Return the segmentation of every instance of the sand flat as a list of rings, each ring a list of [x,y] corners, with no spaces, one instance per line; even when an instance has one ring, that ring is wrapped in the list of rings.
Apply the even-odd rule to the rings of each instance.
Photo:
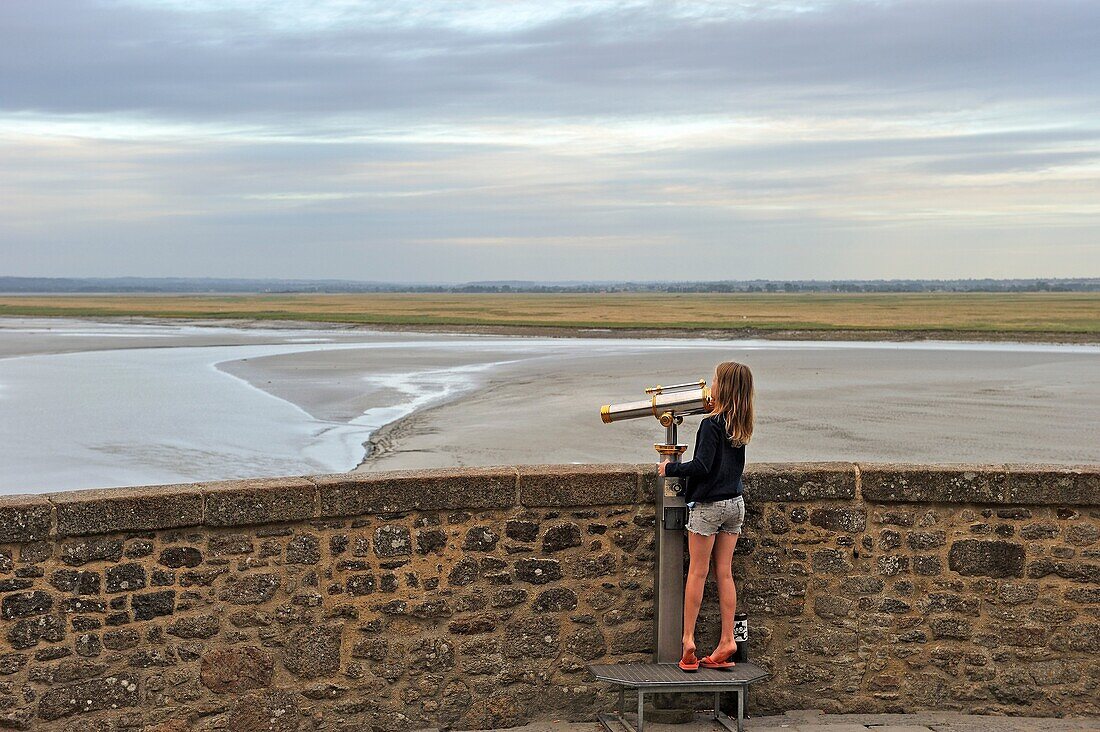
[[[664,434],[652,418],[604,426],[598,417],[601,403],[641,399],[644,386],[710,377],[715,362],[731,358],[750,364],[758,379],[758,426],[749,459],[959,462],[1100,462],[1100,347],[1021,344],[722,341],[655,339],[510,337],[445,333],[405,333],[341,327],[169,324],[0,319],[0,404],[4,409],[4,489],[8,492],[320,472],[470,465],[640,461],[655,459],[652,444]],[[682,426],[681,441],[692,444],[698,417]]]
[[[380,447],[362,468],[381,469],[523,463],[642,461],[656,458],[651,445],[664,434],[655,420],[643,419],[606,425],[598,417],[601,403],[642,398],[643,386],[709,377],[716,361],[729,358],[751,365],[757,382],[757,430],[748,455],[755,461],[826,460],[941,462],[1100,462],[1100,359],[1098,355],[970,350],[900,350],[893,347],[848,349],[746,348],[731,344],[708,350],[682,350],[549,360],[520,367],[460,401],[421,412],[382,430],[374,439]],[[688,417],[681,428],[680,441],[693,444],[699,417]]]

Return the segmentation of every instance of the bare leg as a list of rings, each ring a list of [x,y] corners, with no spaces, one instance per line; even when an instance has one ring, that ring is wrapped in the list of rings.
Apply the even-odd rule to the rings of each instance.
[[[684,616],[683,625],[683,660],[691,661],[695,654],[694,630],[702,599],[705,582],[709,569],[712,548],[715,542],[715,536],[705,536],[688,531],[688,546],[690,559],[688,574],[685,584]]]
[[[713,554],[721,617],[721,635],[719,644],[710,656],[719,661],[724,661],[737,650],[734,638],[734,619],[737,601],[736,589],[732,574],[732,558],[739,535],[719,531],[715,540]]]

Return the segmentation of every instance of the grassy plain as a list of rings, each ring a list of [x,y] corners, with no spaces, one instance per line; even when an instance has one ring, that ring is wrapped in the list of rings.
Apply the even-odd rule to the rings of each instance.
[[[617,331],[728,331],[740,334],[789,335],[824,338],[846,335],[870,335],[1013,338],[1100,341],[1100,293],[1018,293],[787,294],[783,293],[691,294],[616,293],[608,294],[383,294],[169,295],[0,295],[0,316],[57,316],[80,317],[140,316],[156,318],[286,320],[383,325],[496,327],[502,329],[609,329]]]

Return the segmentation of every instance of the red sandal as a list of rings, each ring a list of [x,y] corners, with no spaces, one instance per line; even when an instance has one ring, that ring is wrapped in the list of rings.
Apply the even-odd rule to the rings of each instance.
[[[724,661],[718,661],[709,655],[704,657],[699,663],[701,667],[709,669],[715,669],[722,670],[734,668],[736,664],[733,661],[729,660],[736,651],[736,649],[728,655]]]
[[[687,663],[682,657],[677,666],[683,671],[688,673],[697,672],[700,666],[700,662],[693,653],[690,657],[694,660]]]

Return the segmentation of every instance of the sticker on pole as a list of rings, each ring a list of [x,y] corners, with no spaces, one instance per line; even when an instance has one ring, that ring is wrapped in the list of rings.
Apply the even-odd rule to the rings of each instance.
[[[735,615],[734,628],[734,640],[738,642],[748,641],[749,637],[748,620],[747,614],[739,613]]]

